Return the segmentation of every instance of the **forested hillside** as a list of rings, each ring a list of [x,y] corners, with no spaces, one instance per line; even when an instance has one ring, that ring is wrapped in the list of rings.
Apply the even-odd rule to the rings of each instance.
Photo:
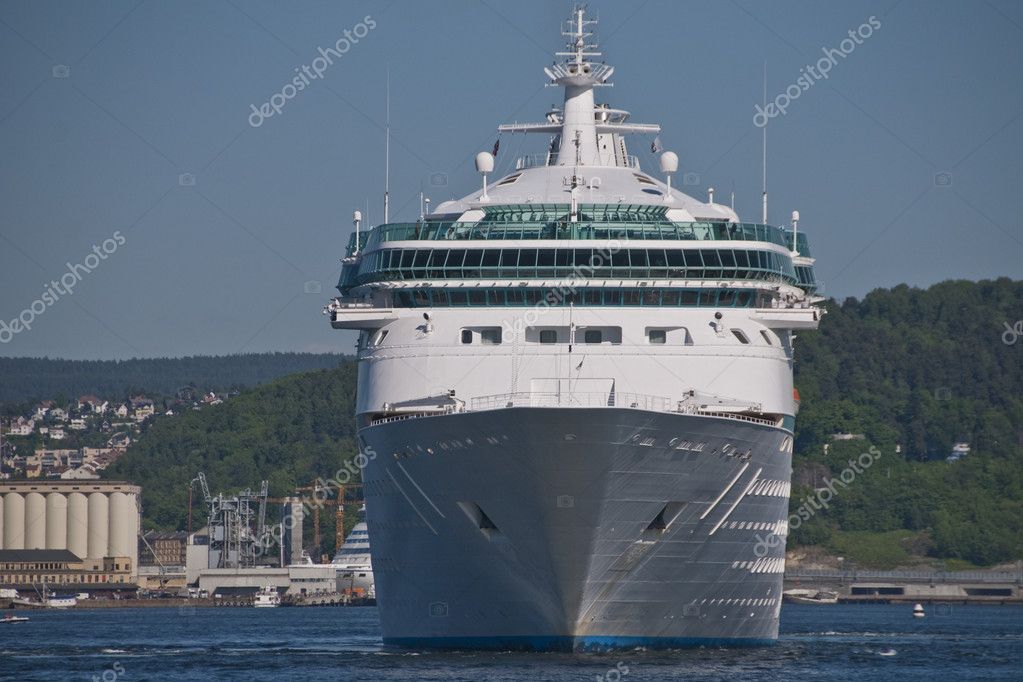
[[[860,301],[830,302],[820,331],[799,334],[796,345],[797,384],[804,404],[798,418],[792,511],[828,479],[837,477],[853,457],[873,446],[881,452],[875,463],[838,491],[831,503],[793,533],[791,546],[816,546],[863,566],[895,566],[928,557],[952,560],[951,565],[988,565],[1023,557],[1023,337],[1013,346],[1003,342],[1004,323],[1023,319],[1023,282],[946,282],[922,291],[905,286],[873,292]],[[188,481],[202,469],[215,489],[227,491],[258,485],[260,478],[270,478],[272,494],[282,494],[318,476],[328,477],[353,453],[355,365],[347,361],[339,369],[290,376],[247,392],[215,408],[159,420],[107,473],[107,477],[126,478],[142,484],[147,526],[184,527]],[[944,461],[955,441],[969,442],[973,451],[957,463]],[[863,434],[863,440],[833,441],[834,433]]]
[[[967,441],[984,453],[1002,456],[1018,453],[1023,440],[1023,338],[1011,346],[1003,341],[1006,325],[1023,319],[1023,283],[1004,279],[983,282],[947,281],[923,291],[903,285],[890,290],[876,290],[860,301],[849,299],[840,305],[832,302],[818,332],[800,333],[796,346],[796,380],[804,405],[798,420],[798,444],[801,450],[817,449],[834,432],[863,432],[871,442],[898,442],[911,459],[944,458],[955,441]]]
[[[792,509],[827,476],[834,478],[847,466],[848,459],[874,445],[884,453],[878,463],[837,494],[834,503],[793,534],[797,542],[819,544],[832,552],[878,566],[896,565],[922,554],[982,565],[1023,558],[1023,337],[1015,343],[1005,327],[1023,318],[1023,282],[1002,279],[982,282],[948,281],[923,290],[903,286],[873,292],[860,301],[831,302],[819,331],[800,334],[796,347],[796,379],[803,405],[797,420],[796,481],[809,484],[793,494]],[[955,442],[969,443],[972,452],[957,462],[945,462]],[[831,433],[864,434],[861,441],[832,441]]]
[[[212,492],[234,493],[243,488],[258,489],[261,479],[269,479],[271,496],[291,495],[296,485],[305,485],[320,475],[327,479],[354,453],[354,423],[356,374],[354,362],[344,362],[338,369],[309,372],[290,376],[246,392],[236,398],[214,408],[158,419],[129,451],[104,472],[104,478],[130,480],[143,486],[144,526],[173,529],[186,527],[189,482],[201,471],[206,473]],[[203,507],[198,489],[195,509],[201,523]]]
[[[42,358],[0,358],[0,403],[12,409],[18,404],[45,399],[70,400],[85,394],[92,394],[110,400],[123,400],[130,394],[173,396],[180,388],[191,385],[200,391],[224,391],[255,386],[285,375],[319,369],[336,367],[343,359],[342,355],[298,353],[289,352],[222,356],[205,356],[104,361],[65,360]]]

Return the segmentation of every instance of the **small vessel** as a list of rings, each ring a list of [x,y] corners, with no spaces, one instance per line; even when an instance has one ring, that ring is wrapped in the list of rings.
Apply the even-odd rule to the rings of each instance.
[[[64,609],[73,607],[77,605],[77,600],[74,596],[66,597],[59,597],[51,595],[44,602],[46,607],[49,608]]]
[[[5,624],[10,623],[15,623],[26,622],[30,619],[28,617],[24,617],[12,615],[8,615],[0,618],[0,622]]]
[[[917,618],[921,618],[925,617],[925,613],[924,608],[921,603],[916,603],[913,609],[913,617]]]
[[[897,655],[897,651],[891,648],[887,648],[878,652],[878,655],[885,657],[891,657]]]
[[[280,606],[281,602],[280,596],[276,588],[271,585],[266,585],[256,594],[253,606],[257,608],[270,608]]]
[[[788,590],[783,593],[784,600],[791,603],[804,604],[838,604],[838,594],[832,591],[826,590],[815,591],[811,590]]]

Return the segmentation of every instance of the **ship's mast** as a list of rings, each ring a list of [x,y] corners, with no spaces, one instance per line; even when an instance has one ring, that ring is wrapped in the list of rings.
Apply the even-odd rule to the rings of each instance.
[[[556,82],[565,87],[562,129],[562,140],[571,141],[575,144],[562,144],[556,165],[598,165],[598,153],[594,113],[595,105],[593,87],[604,84],[609,75],[610,67],[604,64],[594,64],[589,60],[602,54],[596,51],[596,43],[586,42],[594,35],[589,29],[597,21],[584,19],[585,8],[578,6],[574,10],[572,19],[561,32],[567,40],[568,51],[558,52],[557,56],[567,58],[565,64],[555,65]]]
[[[548,85],[564,87],[564,104],[559,117],[549,118],[545,123],[515,123],[498,126],[499,132],[520,133],[541,133],[559,135],[562,141],[557,158],[549,165],[564,166],[587,166],[616,165],[614,161],[602,163],[598,150],[598,134],[626,134],[630,133],[655,134],[660,132],[660,125],[626,123],[627,112],[616,111],[617,120],[607,119],[608,110],[603,109],[598,121],[593,88],[609,85],[614,68],[603,62],[591,61],[601,55],[595,42],[589,42],[594,34],[591,29],[598,22],[585,18],[585,8],[577,6],[573,12],[572,17],[562,28],[562,34],[567,40],[567,50],[555,54],[566,59],[543,69],[550,81]]]

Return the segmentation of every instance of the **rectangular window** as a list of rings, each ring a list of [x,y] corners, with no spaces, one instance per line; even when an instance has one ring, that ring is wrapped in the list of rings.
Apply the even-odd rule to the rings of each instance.
[[[620,306],[622,298],[622,290],[618,289],[612,289],[603,291],[603,305],[608,306]]]
[[[574,266],[580,273],[585,274],[591,273],[594,267],[599,264],[597,259],[592,259],[592,263],[591,265],[592,251],[587,249],[575,249],[573,258]]]
[[[466,252],[465,250],[451,250],[448,255],[445,265],[446,268],[455,268],[460,269]]]
[[[750,342],[743,331],[739,329],[732,329],[731,331],[733,335],[740,343],[745,344],[749,344]]]
[[[489,327],[487,328],[481,328],[480,333],[481,343],[487,345],[497,345],[502,343],[502,329],[499,327]]]
[[[545,329],[539,331],[539,342],[542,344],[553,344],[557,342],[557,331],[552,329]]]
[[[666,330],[660,329],[653,329],[649,331],[648,338],[650,344],[658,345],[662,345],[666,343]]]
[[[589,344],[598,344],[602,343],[602,334],[601,330],[584,330],[584,343]]]

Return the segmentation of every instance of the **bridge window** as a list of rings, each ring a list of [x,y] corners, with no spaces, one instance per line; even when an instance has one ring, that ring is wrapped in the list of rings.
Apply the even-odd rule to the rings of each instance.
[[[488,345],[494,345],[501,344],[502,340],[502,329],[499,327],[487,327],[480,329],[480,333],[481,343]]]
[[[545,329],[539,331],[539,342],[542,344],[553,344],[557,342],[557,331],[552,329]]]
[[[602,332],[599,330],[584,330],[584,342],[588,344],[600,344],[602,341]]]
[[[468,329],[462,329],[461,332],[461,340],[462,344],[471,344],[473,341],[473,334],[472,330]]]
[[[651,329],[648,333],[649,344],[662,345],[666,343],[667,333],[665,329]]]

